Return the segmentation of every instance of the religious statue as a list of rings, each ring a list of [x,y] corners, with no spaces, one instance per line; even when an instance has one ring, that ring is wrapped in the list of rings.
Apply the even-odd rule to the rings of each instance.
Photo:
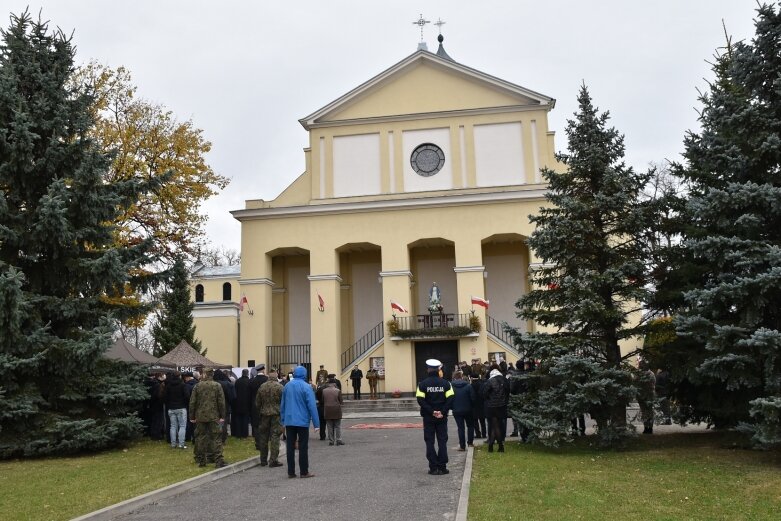
[[[429,304],[428,309],[430,313],[441,313],[443,308],[441,304],[441,293],[439,288],[436,282],[434,282],[431,287],[429,293]]]

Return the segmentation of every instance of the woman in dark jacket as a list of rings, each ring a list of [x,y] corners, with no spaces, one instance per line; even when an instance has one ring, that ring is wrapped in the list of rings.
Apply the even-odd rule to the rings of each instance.
[[[509,399],[509,383],[502,374],[498,366],[494,364],[489,374],[489,379],[484,385],[482,392],[485,404],[486,418],[488,422],[488,451],[493,453],[493,444],[497,441],[499,446],[498,451],[504,453],[504,443],[506,427],[504,429],[501,427],[506,426],[507,410]]]
[[[454,391],[455,395],[452,407],[452,411],[457,427],[459,443],[459,451],[466,451],[466,443],[473,447],[474,435],[474,422],[473,418],[474,398],[474,392],[471,386],[467,381],[463,380],[463,373],[460,371],[454,371],[453,376],[452,387]]]

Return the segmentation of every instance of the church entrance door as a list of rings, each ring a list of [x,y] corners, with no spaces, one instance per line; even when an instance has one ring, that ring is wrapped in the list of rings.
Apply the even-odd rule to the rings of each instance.
[[[415,356],[416,382],[421,382],[427,375],[425,360],[432,358],[438,359],[443,365],[443,373],[445,378],[451,380],[454,366],[458,363],[458,340],[444,340],[442,341],[437,341],[415,342]]]

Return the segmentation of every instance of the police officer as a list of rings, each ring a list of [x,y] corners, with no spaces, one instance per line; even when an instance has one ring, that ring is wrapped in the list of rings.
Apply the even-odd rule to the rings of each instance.
[[[190,399],[189,420],[195,424],[194,441],[194,458],[200,467],[206,466],[207,462],[215,462],[217,469],[226,466],[223,455],[222,427],[225,421],[226,411],[225,397],[221,385],[213,380],[213,370],[208,368],[204,370],[204,379],[194,387]]]
[[[426,362],[428,374],[426,378],[419,383],[416,394],[417,400],[421,408],[420,413],[423,418],[424,438],[426,445],[426,456],[429,463],[429,474],[434,475],[448,474],[449,470],[446,467],[448,460],[447,450],[448,432],[447,418],[453,402],[455,394],[449,382],[441,377],[438,373],[442,365],[440,361],[435,359],[428,359]],[[437,447],[435,450],[435,438]]]

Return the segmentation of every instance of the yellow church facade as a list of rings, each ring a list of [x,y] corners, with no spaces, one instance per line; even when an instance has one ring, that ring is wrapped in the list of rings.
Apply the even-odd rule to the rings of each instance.
[[[352,368],[378,366],[384,376],[379,391],[412,393],[421,375],[425,358],[439,358],[449,370],[455,362],[498,358],[514,361],[520,356],[502,327],[504,323],[529,331],[536,326],[516,318],[515,301],[528,290],[528,274],[537,262],[525,243],[534,228],[527,218],[545,204],[541,168],[559,168],[554,158],[554,134],[549,130],[547,115],[556,100],[453,61],[440,46],[439,53],[419,50],[301,121],[309,136],[304,172],[273,201],[247,199],[245,208],[231,212],[241,224],[241,267],[197,269],[192,276],[195,329],[213,361],[246,367],[252,362],[279,366],[284,372],[301,362],[316,371],[320,364],[345,382]],[[471,303],[475,296],[490,301],[488,309]]]

